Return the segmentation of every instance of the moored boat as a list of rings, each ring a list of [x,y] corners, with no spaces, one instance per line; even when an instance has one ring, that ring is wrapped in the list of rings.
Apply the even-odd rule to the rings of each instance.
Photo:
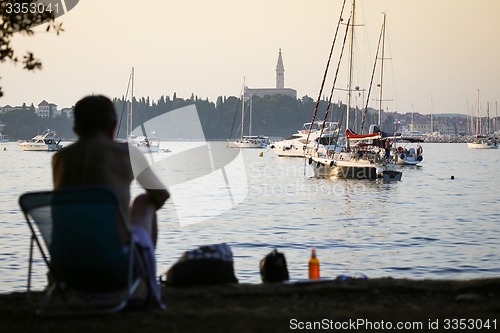
[[[259,135],[252,135],[252,95],[248,98],[249,102],[249,118],[248,135],[244,135],[245,119],[245,97],[246,87],[244,82],[243,85],[243,89],[241,97],[241,114],[240,139],[228,140],[228,148],[265,148],[269,146],[270,141],[267,136]]]
[[[468,142],[467,144],[468,148],[473,149],[498,149],[499,145],[497,139],[493,138],[489,137],[491,138],[477,139],[472,142]]]
[[[41,134],[37,135],[28,141],[23,141],[19,143],[20,148],[25,151],[58,151],[63,147],[60,143],[61,139],[57,138],[55,130],[47,129]]]
[[[314,149],[310,154],[308,160],[313,169],[315,176],[321,178],[342,178],[365,179],[373,179],[382,178],[386,181],[400,181],[402,176],[402,171],[397,170],[393,161],[390,156],[387,138],[383,138],[379,126],[371,125],[369,133],[363,134],[356,133],[350,129],[349,115],[351,108],[351,100],[353,92],[359,91],[359,86],[353,87],[352,76],[354,28],[355,24],[354,18],[355,14],[355,0],[352,0],[352,6],[351,15],[346,25],[346,38],[349,31],[350,32],[349,67],[349,74],[347,82],[346,126],[345,135],[345,148],[340,153],[333,150],[327,149],[323,152],[318,149]],[[384,15],[384,23],[382,27],[383,32],[385,28],[385,13]],[[332,88],[332,95],[335,88],[335,83]],[[339,24],[343,21],[340,17]],[[324,115],[326,120],[327,113]],[[314,120],[315,114],[312,115]]]
[[[248,136],[244,136],[239,139],[233,141],[229,141],[229,147],[232,148],[265,148],[269,145],[269,141],[268,137],[264,136],[254,136],[250,135]]]
[[[423,148],[421,144],[419,144],[423,142],[423,139],[412,137],[396,137],[391,139],[395,145],[391,151],[391,155],[396,165],[417,165],[423,161]]]
[[[372,133],[363,135],[354,133],[350,130],[346,130],[346,150],[339,153],[330,153],[325,155],[314,151],[309,158],[309,164],[313,167],[314,175],[320,178],[370,179],[382,178],[385,180],[393,180],[397,181],[401,180],[402,172],[396,169],[394,164],[391,159],[384,158],[383,151],[377,143],[381,138],[381,133]]]
[[[327,144],[331,144],[337,136],[339,127],[337,123],[331,122],[325,122],[324,128],[322,129],[323,125],[323,121],[317,121],[313,123],[309,122],[303,124],[302,128],[291,136],[284,140],[275,142],[269,147],[280,157],[305,157],[309,150],[312,149],[320,140],[320,146]]]
[[[132,135],[132,134],[128,136],[128,143],[133,146],[137,148],[141,151],[145,153],[152,152],[160,152],[160,141],[159,139],[154,137],[148,138],[145,136],[140,136]]]
[[[126,127],[126,142],[131,146],[138,148],[141,152],[146,153],[171,152],[169,149],[160,149],[160,139],[154,136],[148,137],[146,133],[146,129],[144,124],[142,120],[140,125],[136,127],[140,130],[134,129],[133,123],[134,115],[133,109],[134,103],[134,95],[133,95],[135,71],[133,66],[131,72],[129,79],[129,88],[131,85],[130,94],[130,98]],[[129,91],[128,87],[125,96],[129,96]],[[155,131],[152,131],[152,134],[155,135]],[[139,132],[143,135],[138,135]],[[123,111],[125,111],[125,107]]]

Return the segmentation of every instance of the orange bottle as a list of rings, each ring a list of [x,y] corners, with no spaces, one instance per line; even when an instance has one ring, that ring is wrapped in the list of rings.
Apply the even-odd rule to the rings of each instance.
[[[320,278],[320,265],[319,261],[317,257],[315,248],[312,248],[311,252],[311,256],[308,263],[309,279],[312,280],[316,280]]]

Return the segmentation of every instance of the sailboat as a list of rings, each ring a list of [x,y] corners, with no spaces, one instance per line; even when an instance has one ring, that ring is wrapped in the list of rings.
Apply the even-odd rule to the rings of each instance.
[[[257,135],[252,135],[252,94],[249,98],[249,122],[248,135],[244,135],[244,129],[245,121],[244,123],[245,115],[245,87],[246,89],[245,82],[243,84],[243,92],[241,98],[241,117],[240,138],[235,140],[229,140],[228,147],[233,148],[266,148],[269,143],[269,138],[265,136]]]
[[[127,119],[127,140],[129,144],[136,147],[141,151],[145,153],[154,152],[160,152],[160,142],[159,138],[155,137],[147,137],[145,130],[141,123],[142,135],[137,135],[133,133],[133,103],[134,73],[134,67],[132,67],[131,76],[130,74],[129,84],[131,84],[131,95],[130,106]]]
[[[467,143],[468,148],[473,149],[497,149],[499,145],[497,139],[493,137],[488,134],[488,136],[480,135],[481,127],[479,122],[480,120],[480,107],[479,90],[477,90],[477,98],[476,117],[476,121],[474,131],[474,140]],[[490,121],[488,115],[488,122]],[[488,128],[489,131],[489,125]]]
[[[386,142],[382,138],[382,133],[377,126],[371,126],[372,130],[366,134],[360,134],[356,133],[349,128],[349,113],[351,106],[351,101],[352,93],[359,90],[358,86],[353,89],[352,79],[353,77],[354,28],[355,24],[355,0],[352,0],[351,16],[347,24],[347,30],[350,29],[349,62],[349,68],[347,90],[346,125],[345,135],[346,145],[344,151],[338,153],[331,151],[327,151],[325,155],[318,150],[313,150],[310,155],[308,160],[314,171],[315,176],[321,178],[342,178],[365,179],[373,179],[382,178],[385,180],[401,180],[402,172],[397,170],[395,164],[388,158],[384,156],[384,150],[381,145]],[[384,16],[384,26],[385,24],[385,14]]]

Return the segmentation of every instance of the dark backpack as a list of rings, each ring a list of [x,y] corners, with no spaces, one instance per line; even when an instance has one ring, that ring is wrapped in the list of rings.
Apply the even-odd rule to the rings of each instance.
[[[289,275],[286,260],[284,254],[279,252],[275,249],[263,258],[260,262],[260,272],[263,282],[280,282],[284,281],[289,280]]]
[[[233,260],[232,251],[226,243],[220,243],[222,244],[205,245],[194,250],[185,252],[179,259],[166,273],[166,280],[161,281],[171,285],[203,285],[212,284],[239,283],[234,273]]]

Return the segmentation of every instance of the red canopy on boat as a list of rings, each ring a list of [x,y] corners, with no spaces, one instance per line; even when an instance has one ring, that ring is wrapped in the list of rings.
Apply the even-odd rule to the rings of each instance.
[[[353,141],[358,140],[366,140],[381,139],[381,133],[363,134],[358,134],[349,129],[347,129],[345,133],[346,139],[349,140]]]

